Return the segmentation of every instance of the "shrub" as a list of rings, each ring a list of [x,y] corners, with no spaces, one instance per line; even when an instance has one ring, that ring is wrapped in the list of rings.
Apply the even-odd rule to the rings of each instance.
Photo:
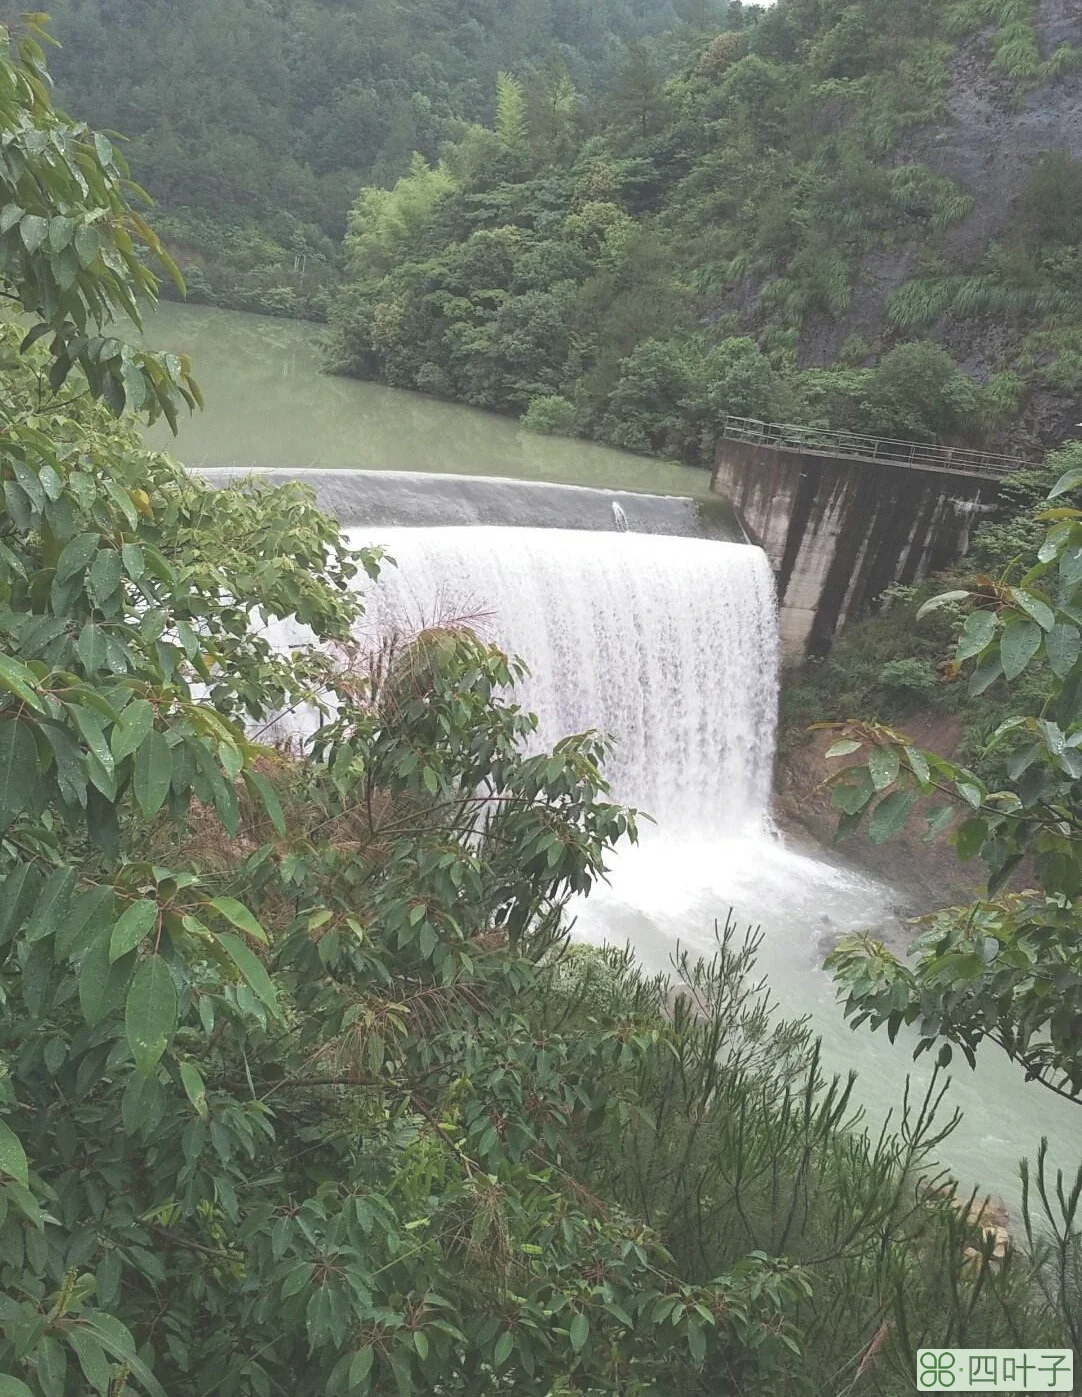
[[[521,420],[524,429],[541,434],[572,435],[576,426],[577,414],[574,405],[564,397],[559,395],[543,395],[532,398],[528,408]]]
[[[936,686],[936,677],[930,661],[910,658],[887,661],[880,673],[880,683],[888,698],[910,705],[924,702],[934,693]]]

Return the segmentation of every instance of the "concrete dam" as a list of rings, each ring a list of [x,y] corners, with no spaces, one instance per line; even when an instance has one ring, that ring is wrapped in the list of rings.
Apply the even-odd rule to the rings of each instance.
[[[774,576],[779,607],[781,651],[788,662],[826,653],[842,625],[866,613],[891,583],[910,583],[964,555],[973,525],[994,508],[1001,479],[1023,462],[983,453],[728,418],[717,449],[711,496],[698,499],[501,478],[399,471],[263,469],[256,472],[271,483],[300,478],[313,487],[318,503],[350,527],[387,529],[465,526],[664,535],[693,539],[751,543],[762,547]],[[200,470],[209,483],[221,486],[250,472],[235,467]]]
[[[764,548],[777,580],[782,651],[790,661],[826,654],[841,625],[864,614],[890,584],[914,582],[965,554],[973,526],[994,508],[1001,480],[1025,462],[988,453],[775,426],[731,418],[717,449],[712,489],[732,503],[750,540]]]

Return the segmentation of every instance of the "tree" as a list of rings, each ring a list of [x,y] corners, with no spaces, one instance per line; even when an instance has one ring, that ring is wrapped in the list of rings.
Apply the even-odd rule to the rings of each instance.
[[[134,350],[103,331],[116,316],[139,320],[140,305],[153,304],[158,282],[139,257],[142,249],[157,258],[180,283],[177,270],[144,219],[126,203],[123,191],[129,170],[110,140],[52,109],[42,46],[50,37],[31,19],[15,34],[0,28],[0,127],[9,156],[0,168],[0,285],[4,297],[16,303],[32,322],[23,342],[26,348],[46,338],[50,357],[49,386],[56,392],[77,367],[91,396],[105,399],[116,413],[126,406],[146,411],[151,420],[164,413],[175,430],[178,400],[193,408],[200,399],[187,359]]]
[[[609,99],[617,122],[637,126],[640,137],[646,137],[661,120],[665,110],[665,101],[660,73],[648,47],[638,41],[627,44],[624,60],[614,77]]]
[[[961,859],[980,857],[988,871],[988,896],[971,906],[938,913],[904,962],[868,937],[844,941],[828,958],[855,1026],[886,1027],[892,1041],[905,1025],[919,1026],[918,1054],[939,1045],[939,1061],[946,1065],[957,1047],[972,1066],[985,1042],[996,1043],[1033,1081],[1082,1106],[1082,1049],[1077,1028],[1082,1009],[1082,947],[1078,919],[1082,869],[1082,508],[1055,503],[1082,487],[1082,450],[1074,445],[1051,458],[1062,470],[1042,517],[1050,526],[1035,557],[1013,558],[998,577],[978,577],[973,590],[948,591],[924,605],[924,613],[954,605],[964,609],[954,663],[971,667],[968,693],[978,696],[999,682],[1008,685],[1039,665],[1048,695],[1039,716],[1010,715],[997,727],[988,747],[1005,752],[1006,781],[991,787],[976,771],[918,748],[892,729],[858,723],[846,723],[828,755],[844,758],[867,750],[867,760],[837,773],[832,782],[843,831],[855,828],[867,816],[869,837],[881,843],[902,828],[921,796],[947,797],[930,819],[930,833],[948,830]],[[1082,1239],[1082,1165],[1071,1190],[1060,1175],[1054,1191],[1045,1176],[1045,1145],[1038,1154],[1036,1187],[1055,1240],[1058,1296],[1076,1345],[1082,1337],[1077,1279]],[[1036,887],[1024,892],[1004,891],[1024,859],[1030,862]]]
[[[442,166],[430,167],[421,154],[414,154],[408,174],[397,180],[392,189],[369,188],[363,189],[350,213],[350,228],[345,241],[355,275],[361,280],[387,273],[405,258],[423,236],[439,200],[456,187],[454,179]]]
[[[868,378],[862,397],[861,412],[862,430],[880,435],[914,439],[949,439],[962,436],[976,421],[979,399],[975,383],[960,371],[948,351],[928,340],[899,344],[887,354]]]
[[[496,80],[496,110],[495,131],[506,150],[511,154],[518,155],[523,153],[527,138],[526,103],[522,85],[510,73],[500,72]]]

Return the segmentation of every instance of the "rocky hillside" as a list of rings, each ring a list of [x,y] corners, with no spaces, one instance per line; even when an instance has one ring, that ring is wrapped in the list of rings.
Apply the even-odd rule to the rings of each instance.
[[[1082,73],[1071,52],[1082,49],[1082,7],[1074,0],[1035,0],[1031,17],[1034,52],[1016,73],[1002,60],[1001,29],[991,20],[960,39],[946,62],[947,88],[938,120],[914,131],[892,156],[892,163],[918,162],[951,182],[970,199],[968,211],[931,242],[921,238],[864,252],[853,265],[851,302],[841,315],[816,313],[801,326],[801,360],[808,365],[832,365],[854,334],[874,347],[897,338],[901,329],[917,329],[947,347],[964,371],[985,382],[1003,372],[1016,373],[1026,386],[1021,414],[1008,435],[1019,441],[1057,442],[1082,414],[1082,336],[1074,305],[1051,307],[1040,300],[1054,290],[1082,293],[1082,263],[1077,256],[1082,227],[1082,186],[1076,175],[1063,207],[1036,181],[1041,165],[1058,156],[1082,163]],[[1062,281],[1032,256],[1032,244],[1051,242],[1064,212],[1070,221],[1071,265],[1062,268]],[[914,286],[954,293],[947,309],[937,314],[938,306],[900,326],[899,304]],[[988,277],[1002,281],[998,302],[986,286],[983,302],[974,279]],[[1043,194],[1054,207],[1043,207],[1034,194]],[[1056,173],[1073,173],[1064,161]],[[1018,293],[1012,305],[1006,291]]]

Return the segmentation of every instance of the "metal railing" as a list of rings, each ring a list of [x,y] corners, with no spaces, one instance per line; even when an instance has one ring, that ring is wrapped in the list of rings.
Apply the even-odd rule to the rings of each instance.
[[[729,416],[724,421],[721,434],[723,439],[924,470],[999,478],[1026,467],[1028,463],[1022,459],[986,452],[934,444],[878,438],[849,432],[786,424],[771,424],[748,418]]]

